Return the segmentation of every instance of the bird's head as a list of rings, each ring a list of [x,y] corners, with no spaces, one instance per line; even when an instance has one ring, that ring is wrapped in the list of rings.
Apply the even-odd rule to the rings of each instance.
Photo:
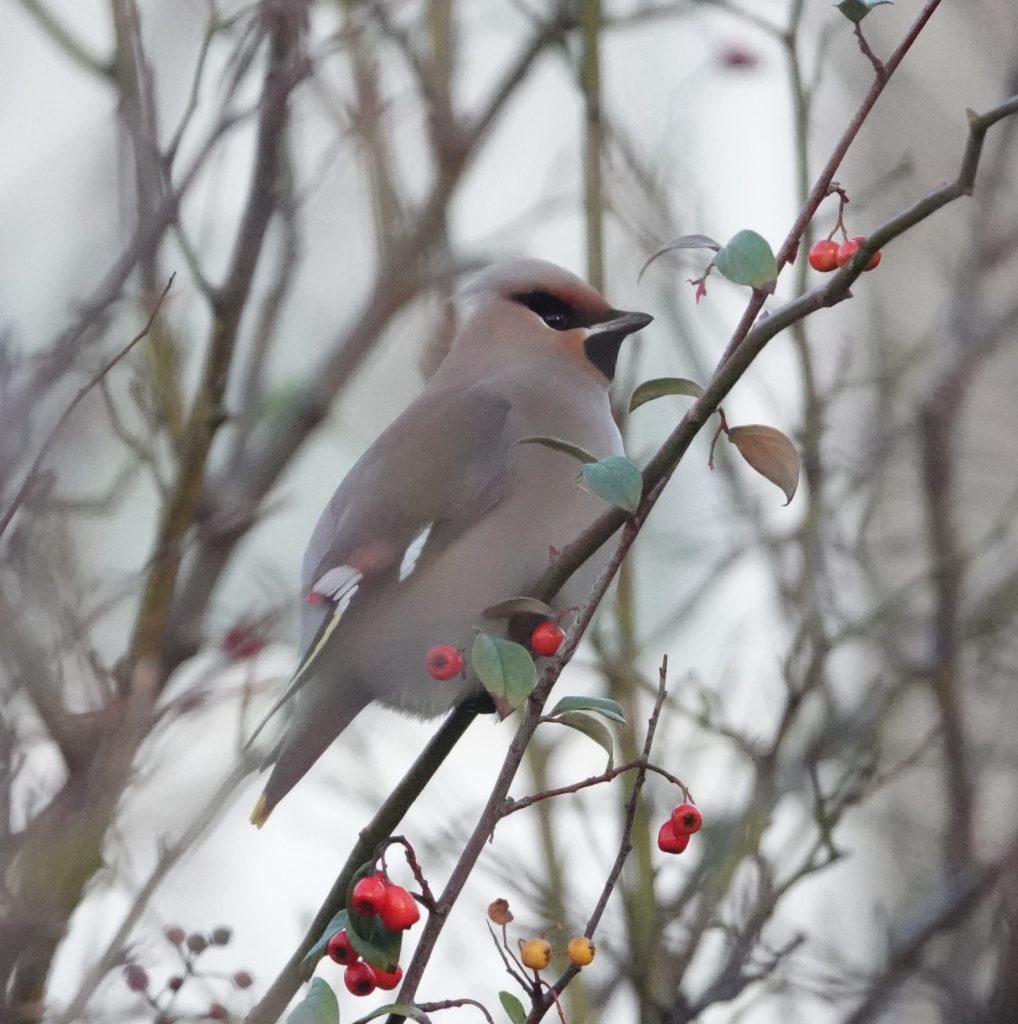
[[[648,325],[653,318],[645,313],[623,311],[612,307],[595,289],[574,275],[556,265],[536,259],[515,259],[493,264],[470,279],[460,294],[461,320],[453,348],[487,364],[509,361],[517,365],[524,361],[538,369],[543,365],[570,364],[600,378],[606,386],[613,379],[619,350],[624,338]]]

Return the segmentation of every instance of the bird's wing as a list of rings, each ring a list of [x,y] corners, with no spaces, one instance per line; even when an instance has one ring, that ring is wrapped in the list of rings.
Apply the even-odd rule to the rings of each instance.
[[[253,742],[268,720],[307,680],[311,666],[336,629],[344,613],[359,592],[403,582],[418,565],[440,556],[442,550],[503,497],[507,489],[510,440],[505,429],[510,403],[479,386],[466,390],[433,392],[407,409],[378,439],[345,478],[324,511],[313,534],[304,562],[304,642],[301,661],[293,677],[248,742]]]
[[[479,386],[463,391],[433,392],[413,405],[383,433],[343,481],[326,508],[314,532],[305,559],[305,586],[308,593],[334,599],[354,575],[365,581],[399,569],[405,578],[435,527],[441,527],[440,533],[460,532],[497,499],[506,468],[509,444],[504,431],[510,403]],[[428,544],[429,554],[436,548],[434,542]]]

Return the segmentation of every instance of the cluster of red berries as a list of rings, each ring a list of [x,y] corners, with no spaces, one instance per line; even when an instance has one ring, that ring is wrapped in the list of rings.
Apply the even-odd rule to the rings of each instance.
[[[439,644],[429,649],[424,662],[428,673],[435,679],[441,681],[449,680],[462,673],[464,666],[464,659],[461,651],[451,644]],[[552,657],[557,651],[565,636],[565,631],[556,623],[548,621],[537,626],[532,632],[530,641],[532,653],[544,657]]]
[[[669,819],[665,821],[659,829],[657,841],[659,849],[664,852],[674,854],[682,853],[686,849],[693,834],[700,830],[703,820],[700,810],[691,802],[683,802],[674,809]]]
[[[812,268],[823,273],[831,272],[849,262],[865,241],[865,237],[857,235],[847,239],[840,244],[831,239],[818,241],[811,246],[808,255],[808,260]],[[870,272],[880,264],[882,253],[878,250],[863,269]]]
[[[420,912],[414,899],[404,887],[389,883],[382,873],[363,877],[355,884],[351,893],[349,908],[352,913],[367,917],[378,915],[383,926],[389,931],[396,932],[408,929],[420,919]],[[342,929],[330,937],[326,947],[327,954],[335,962],[345,966],[344,983],[351,993],[358,996],[368,996],[377,988],[388,991],[396,988],[402,979],[402,969],[398,964],[392,971],[385,971],[361,959],[346,929]]]

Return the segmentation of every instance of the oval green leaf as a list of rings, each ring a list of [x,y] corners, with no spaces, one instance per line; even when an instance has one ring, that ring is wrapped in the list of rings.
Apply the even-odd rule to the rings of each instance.
[[[554,717],[563,713],[575,711],[589,711],[621,724],[625,724],[625,718],[620,705],[614,699],[582,696],[566,696],[558,702],[547,717]]]
[[[501,602],[486,609],[482,613],[482,617],[490,619],[503,619],[522,614],[538,615],[547,618],[555,618],[555,613],[551,607],[538,599],[527,597],[516,597]]]
[[[641,383],[632,394],[629,405],[630,412],[649,402],[658,398],[670,395],[683,395],[695,398],[700,397],[703,393],[702,387],[691,380],[684,378],[665,377],[652,379]]]
[[[606,771],[611,771],[614,763],[614,740],[610,731],[604,723],[583,712],[573,711],[559,715],[549,721],[561,724],[580,732],[592,739],[604,749],[608,756]]]
[[[295,1006],[286,1019],[286,1024],[339,1024],[339,1010],[337,998],[331,987],[322,978],[314,978],[307,994],[302,1001]]]
[[[886,4],[891,4],[894,0],[843,0],[835,5],[844,16],[854,23],[858,24],[869,14],[874,7]]]
[[[477,677],[488,691],[495,697],[504,697],[513,709],[521,708],[537,681],[538,673],[530,653],[522,646],[506,639],[478,633],[471,648],[471,664]]]
[[[311,968],[310,973],[319,960],[324,956],[329,939],[337,932],[348,927],[348,912],[344,909],[334,915],[323,931],[320,937],[305,956],[302,962],[302,967]]]
[[[416,1021],[428,1021],[427,1015],[417,1007],[410,1004],[395,1003],[383,1005],[375,1009],[368,1014],[357,1019],[353,1024],[367,1024],[371,1021],[390,1015],[399,1016]]]
[[[503,1008],[510,1020],[511,1024],[524,1024],[527,1014],[522,1002],[513,994],[504,990],[499,992],[499,999]]]
[[[736,234],[721,250],[715,258],[715,265],[720,273],[735,283],[763,290],[771,290],[777,276],[777,266],[775,257],[768,242],[755,231],[744,229]]]
[[[347,932],[352,946],[366,962],[385,971],[393,971],[398,963],[401,950],[402,932],[393,932],[384,927],[378,915],[364,916],[354,913],[348,917]]]
[[[521,439],[515,442],[517,445],[530,444],[540,445],[559,452],[569,455],[583,463],[597,462],[597,457],[579,446],[555,437],[545,436],[535,436]]]
[[[610,456],[604,459],[583,466],[582,474],[590,490],[609,503],[630,512],[635,512],[642,496],[643,478],[640,469],[630,460],[622,456]]]

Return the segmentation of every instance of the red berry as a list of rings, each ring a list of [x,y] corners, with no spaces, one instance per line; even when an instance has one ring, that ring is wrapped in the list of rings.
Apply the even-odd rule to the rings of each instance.
[[[347,966],[344,975],[344,982],[348,990],[356,996],[366,996],[371,994],[376,986],[375,974],[373,968],[362,960]]]
[[[149,978],[146,971],[139,965],[135,963],[130,963],[125,966],[124,971],[125,980],[128,988],[135,992],[143,992],[147,990],[149,985]]]
[[[380,913],[383,925],[390,931],[401,931],[409,928],[420,919],[420,912],[418,906],[409,892],[399,885],[391,885],[386,888],[385,897]]]
[[[214,1001],[209,1007],[207,1013],[208,1019],[225,1021],[230,1019],[230,1015],[228,1009],[222,1004]]]
[[[184,978],[178,975],[174,975],[169,978],[167,982],[167,986],[171,991],[175,992],[180,990],[184,983]]]
[[[546,657],[554,656],[565,637],[565,631],[555,623],[545,622],[536,627],[531,636],[531,646],[534,653]]]
[[[379,913],[383,904],[386,893],[386,883],[380,878],[375,876],[361,878],[355,885],[351,895],[350,907],[357,913],[365,916],[369,916]]]
[[[359,955],[350,941],[347,931],[343,929],[334,934],[329,940],[326,949],[328,955],[334,962],[344,965],[349,965],[354,963],[359,959]]]
[[[838,265],[838,257],[839,247],[837,243],[830,239],[818,241],[811,246],[808,255],[808,260],[811,267],[816,270],[823,273],[834,271]]]
[[[461,672],[464,664],[462,656],[456,648],[448,644],[442,644],[432,647],[426,654],[426,666],[429,673],[436,680],[444,681],[453,678]]]
[[[233,984],[239,989],[246,989],[252,986],[254,980],[251,974],[245,970],[239,970],[233,974]]]
[[[736,69],[752,69],[758,64],[759,58],[756,53],[737,45],[725,48],[719,55],[719,62],[726,67]]]
[[[178,926],[167,926],[164,930],[164,935],[167,940],[173,944],[178,946],[184,943],[186,936],[185,930]]]
[[[880,263],[882,256],[882,252],[878,249],[869,261],[863,271],[870,271],[876,268]]]
[[[838,249],[837,256],[837,263],[839,267],[843,266],[850,261],[859,248],[858,236],[842,242]]]
[[[685,802],[676,807],[672,813],[671,821],[677,834],[682,835],[690,835],[700,830],[703,820],[701,811],[693,803]]]
[[[228,631],[222,642],[222,649],[232,660],[245,660],[256,656],[267,646],[264,636],[260,635],[259,624],[241,623]]]
[[[392,972],[386,972],[376,967],[372,968],[376,985],[379,989],[390,991],[396,988],[401,981],[403,973],[401,968],[398,964]]]
[[[667,853],[678,854],[683,852],[689,844],[690,835],[677,833],[671,818],[663,824],[659,830],[657,841],[659,849]]]

